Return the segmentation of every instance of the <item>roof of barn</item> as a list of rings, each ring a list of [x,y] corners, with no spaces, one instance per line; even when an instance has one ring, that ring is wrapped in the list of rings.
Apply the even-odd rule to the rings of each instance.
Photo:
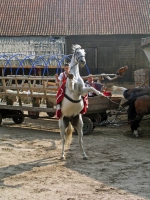
[[[149,0],[1,0],[0,8],[0,36],[17,36],[40,35],[44,36],[49,35],[95,35],[124,34],[150,34],[150,12],[149,14],[150,5]]]

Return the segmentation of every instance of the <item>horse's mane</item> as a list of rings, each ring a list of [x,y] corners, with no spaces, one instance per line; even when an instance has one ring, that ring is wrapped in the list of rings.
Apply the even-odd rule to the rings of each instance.
[[[73,45],[72,46],[73,53],[74,53],[76,49],[81,49],[81,46],[77,44]]]
[[[72,46],[73,53],[74,53],[76,49],[81,49],[81,46],[77,44],[73,45]],[[85,55],[85,52],[83,48],[82,50],[84,53]]]

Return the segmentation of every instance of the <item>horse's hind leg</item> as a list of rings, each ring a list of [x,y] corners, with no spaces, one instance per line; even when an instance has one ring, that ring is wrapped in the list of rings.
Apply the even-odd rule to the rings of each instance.
[[[139,119],[135,119],[135,123],[134,121],[135,126],[134,133],[133,133],[136,138],[137,138],[141,135],[141,131],[142,132],[140,127],[140,123],[142,119],[142,117],[140,116],[136,116],[140,118]]]
[[[62,140],[62,150],[61,159],[65,159],[65,128],[66,128],[63,122],[63,118],[61,118],[60,120],[59,118],[59,123],[60,133]]]
[[[82,130],[83,126],[83,122],[81,114],[79,114],[79,115],[75,117],[72,123],[72,124],[77,131],[78,133],[78,138],[80,147],[82,151],[83,157],[83,159],[88,159],[88,158],[84,150],[83,145],[83,139],[82,141],[83,137],[83,131]]]

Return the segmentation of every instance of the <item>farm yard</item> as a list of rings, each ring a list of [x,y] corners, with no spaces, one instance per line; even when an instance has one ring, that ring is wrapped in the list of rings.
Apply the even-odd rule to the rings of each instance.
[[[44,110],[49,115],[54,114],[56,99],[56,86],[48,84],[49,77],[35,75],[30,76],[31,69],[41,68],[37,66],[32,65],[28,75],[23,76],[18,74],[19,67],[13,66],[16,71],[15,75],[1,76],[1,96],[7,96],[6,102],[1,102],[1,120],[3,119],[0,131],[0,200],[8,200],[43,199],[47,200],[51,199],[62,200],[87,200],[91,199],[118,200],[146,200],[150,199],[149,175],[150,167],[149,155],[150,153],[150,144],[149,121],[142,121],[143,133],[138,139],[132,136],[129,125],[125,122],[122,126],[117,126],[110,124],[106,126],[97,126],[97,124],[104,116],[106,110],[113,109],[118,109],[121,100],[121,96],[116,97],[112,95],[111,99],[97,96],[89,98],[89,104],[88,111],[84,117],[91,116],[90,128],[88,130],[88,134],[83,137],[85,151],[89,159],[85,161],[82,157],[81,151],[78,144],[78,137],[74,132],[72,144],[67,150],[67,155],[65,160],[60,160],[62,146],[59,131],[57,119],[38,118],[40,113],[44,118]],[[76,77],[77,82],[68,76],[65,91],[66,108],[62,106],[65,101],[61,102],[62,115],[60,119],[61,123],[66,123],[66,115],[68,118],[77,115],[76,110],[81,111],[82,105],[78,108],[75,106],[83,102],[79,100],[80,93],[76,85],[82,86],[80,91],[85,90],[95,92],[98,96],[100,92],[91,87],[83,87],[84,83],[77,72],[80,59],[84,62],[85,56],[85,52],[76,46],[77,50],[72,57],[70,73]],[[24,95],[26,98],[32,97],[32,105],[27,106],[22,105]],[[77,127],[74,121],[74,128],[81,133],[80,128],[83,129],[79,120]],[[40,106],[40,98],[48,99],[45,104]],[[29,112],[23,122],[24,116],[21,111]],[[5,75],[6,67],[2,67],[2,75]],[[16,102],[16,96],[20,96],[20,101]],[[42,84],[36,84],[37,80],[42,81]],[[72,95],[69,100],[66,94]],[[15,101],[10,97],[15,96]],[[45,71],[49,67],[43,67]],[[120,115],[124,121],[124,117],[128,117]],[[22,71],[27,68],[22,67]],[[79,61],[76,64],[75,59]],[[10,80],[7,85],[7,79]],[[36,115],[34,117],[33,110]],[[80,53],[78,58],[77,53]],[[75,117],[70,120],[75,120]]]
[[[67,158],[63,162],[60,158],[61,154],[61,140],[58,127],[58,121],[51,119],[34,119],[26,118],[22,124],[17,125],[10,119],[4,119],[0,131],[0,199],[5,200],[45,199],[46,200],[52,199],[63,200],[87,200],[91,199],[116,200],[145,200],[150,199],[149,174],[150,168],[150,162],[149,158],[150,152],[150,144],[149,121],[142,121],[141,126],[143,129],[143,135],[139,139],[131,137],[130,129],[128,124],[114,127],[104,126],[96,127],[92,133],[83,137],[85,150],[89,158],[88,160],[83,160],[78,143],[77,135],[73,133],[73,140],[69,150],[67,150]]]
[[[136,115],[146,118],[150,112],[150,92],[144,93],[145,88],[150,88],[150,31],[149,16],[150,0],[121,0],[77,1],[61,0],[63,1],[47,0],[22,1],[18,0],[1,0],[0,47],[0,200],[135,200],[150,200],[150,118],[141,121],[142,135],[139,129],[138,119],[134,122]],[[70,121],[74,127],[74,131],[71,145],[66,150],[66,159],[60,159],[64,156],[60,134],[61,129],[62,139],[68,125],[68,134],[71,129]],[[129,106],[128,117],[132,122],[132,128],[136,137],[131,134],[130,127],[127,121],[127,106]],[[118,118],[113,120],[114,115],[111,111],[121,113]],[[135,87],[143,88],[140,92],[129,91]],[[87,99],[89,92],[93,95],[88,98],[89,104],[87,109]],[[82,129],[84,133],[83,139],[84,151],[82,145]],[[80,113],[85,114],[81,119]],[[56,117],[59,118],[59,127]],[[116,91],[119,85],[120,90]],[[94,81],[89,82],[89,78]],[[129,102],[124,102],[125,98]],[[111,121],[115,123],[106,123]]]

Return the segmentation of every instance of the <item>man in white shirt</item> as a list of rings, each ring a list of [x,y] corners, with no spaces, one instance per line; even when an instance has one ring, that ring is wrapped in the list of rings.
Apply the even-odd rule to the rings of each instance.
[[[61,86],[63,82],[65,82],[69,73],[70,68],[68,63],[64,64],[64,72],[60,73],[59,77],[58,74],[55,74],[56,82],[57,85],[60,86]]]

